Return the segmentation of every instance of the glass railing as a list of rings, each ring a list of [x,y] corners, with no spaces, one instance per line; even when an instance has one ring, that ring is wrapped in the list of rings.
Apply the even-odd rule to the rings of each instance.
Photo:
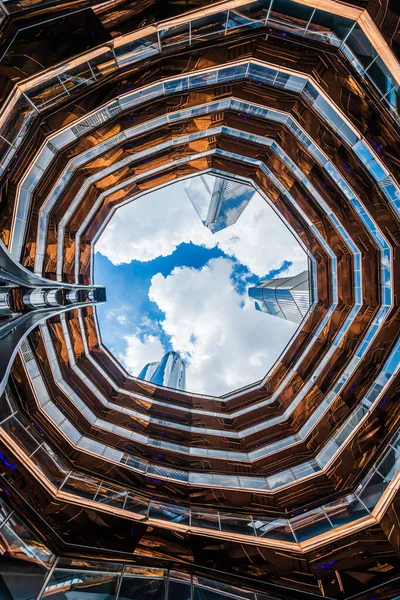
[[[313,473],[317,474],[336,458],[360,425],[379,403],[382,396],[397,372],[400,364],[400,339],[385,362],[381,371],[367,391],[362,401],[350,414],[345,422],[319,452],[314,460],[307,461],[270,477],[248,476],[244,477],[228,474],[218,475],[188,471],[157,465],[83,435],[55,405],[50,396],[34,355],[28,343],[24,342],[23,355],[27,374],[36,398],[42,409],[56,426],[66,435],[72,445],[83,450],[87,450],[103,458],[123,465],[127,468],[152,477],[175,481],[191,485],[202,485],[210,487],[224,487],[271,491],[295,483]],[[121,438],[133,439],[139,443],[189,455],[196,455],[194,448],[153,439],[99,419],[93,413],[70,387],[65,384],[63,390],[79,410],[96,426],[115,433]],[[197,455],[222,459],[234,458],[241,454],[230,451],[197,449]],[[330,392],[315,412],[311,421],[314,426],[336,394],[335,390]],[[268,446],[254,451],[253,460],[268,455],[268,451],[277,451],[277,448]],[[53,370],[59,369],[55,355],[50,357],[50,363]],[[299,433],[303,435],[310,425],[307,423]],[[49,339],[49,333],[44,332],[43,339]],[[246,455],[238,460],[246,460]]]
[[[381,249],[381,270],[382,292],[382,302],[387,305],[391,302],[390,275],[391,271],[390,250],[385,240],[359,200],[341,177],[333,165],[319,152],[318,157],[325,169],[335,173],[335,179],[350,200],[364,224]],[[351,318],[346,321],[346,325],[337,338],[334,343],[335,348],[341,341],[356,315],[360,306],[362,293],[361,284],[361,258],[346,232],[333,213],[329,210],[328,215],[332,223],[351,248],[355,254],[354,261],[354,270],[355,294],[357,306],[353,307]],[[283,158],[293,169],[297,169],[297,175],[306,187],[311,187],[308,181],[286,155],[282,154]],[[270,178],[279,189],[286,196],[294,203],[291,197],[276,178],[270,172]],[[302,218],[306,218],[315,234],[326,248],[326,244],[316,228],[312,224],[304,213]],[[334,307],[331,308],[320,328],[322,330],[333,311]],[[250,107],[233,100],[243,110]],[[319,203],[327,210],[327,205],[320,196]],[[387,309],[379,314],[380,322],[388,310]],[[76,247],[78,252],[80,235],[78,231]],[[378,329],[377,322],[373,322],[374,330]],[[283,153],[277,145],[274,151]],[[297,134],[300,138],[302,134],[300,129]],[[59,244],[63,241],[63,237],[59,237]],[[265,113],[273,113],[264,108]],[[79,269],[79,260],[75,261]],[[61,236],[62,226],[58,232]],[[94,204],[92,211],[97,208]],[[62,264],[59,262],[59,270]],[[336,290],[335,284],[332,289]],[[98,202],[102,201],[101,197]]]
[[[65,146],[96,127],[114,117],[124,110],[137,106],[150,99],[188,89],[194,89],[215,83],[228,83],[237,79],[247,78],[265,83],[285,90],[298,92],[319,114],[344,142],[350,146],[363,163],[394,209],[400,215],[400,191],[393,177],[382,164],[373,148],[347,121],[341,112],[315,84],[304,75],[290,74],[273,66],[252,62],[215,68],[211,71],[195,73],[165,81],[122,96],[83,119],[77,124],[70,126],[47,141],[34,164],[19,186],[14,214],[18,214],[13,223],[10,250],[14,258],[19,258],[22,250],[26,221],[30,204],[31,195],[37,184],[57,152]],[[339,186],[342,179],[337,170],[326,163],[325,170]],[[341,190],[346,194],[355,195],[347,185]],[[302,132],[296,122],[291,129]],[[314,151],[316,156],[322,154],[318,148]],[[142,131],[146,131],[147,125],[143,124]],[[42,226],[41,231],[46,233]]]
[[[240,101],[230,100],[226,101],[226,108],[232,107],[243,112],[252,112],[258,116],[274,120],[273,114],[276,113],[275,120],[288,121],[292,133],[298,137],[310,150],[324,169],[330,174],[334,174],[334,178],[340,188],[351,202],[367,229],[381,249],[381,263],[382,303],[388,306],[391,300],[390,279],[391,268],[390,259],[390,250],[380,231],[363,206],[328,158],[317,148],[300,127],[294,125],[291,118],[283,113],[266,109],[262,107],[255,107]],[[361,299],[361,261],[358,253],[354,258],[354,270],[355,296],[359,302]],[[348,241],[349,237],[321,197],[320,202],[325,208],[333,225],[338,229],[342,236]],[[79,270],[79,241],[82,230],[87,226],[85,222],[77,233],[77,250],[76,265]],[[344,329],[337,341],[338,344],[344,335]],[[351,325],[351,319],[346,322],[346,329]],[[333,289],[336,290],[336,277],[334,274],[334,282]],[[381,322],[385,313],[381,312],[379,316]],[[318,235],[316,228],[312,226],[314,232]],[[282,193],[287,194],[282,185]],[[377,330],[377,324],[374,322],[374,329]],[[92,212],[96,210],[97,205],[92,208]],[[222,103],[214,104],[215,108]],[[353,319],[356,313],[354,308]],[[98,202],[103,201],[102,196]],[[213,105],[208,106],[214,109]]]
[[[306,384],[306,392],[300,394],[289,408],[279,417],[265,421],[256,426],[251,427],[238,432],[188,426],[170,421],[160,420],[115,404],[108,401],[98,389],[93,381],[84,375],[76,364],[65,316],[61,314],[60,318],[70,367],[74,372],[91,391],[103,406],[130,416],[141,424],[153,423],[185,431],[196,433],[240,439],[284,421],[289,418],[295,408],[301,401],[312,384]],[[253,451],[245,452],[218,451],[186,446],[182,444],[173,444],[140,435],[134,438],[142,443],[163,447],[174,451],[209,457],[251,461],[257,460],[280,450],[306,438],[318,422],[337,398],[350,373],[357,365],[360,359],[358,358],[350,363],[339,380],[334,392],[328,395],[301,429],[299,433]],[[85,406],[85,415],[98,427],[115,432],[125,437],[132,437],[132,432],[120,427],[109,424],[97,418],[93,412],[86,408],[85,403],[81,400],[64,379],[59,366],[57,356],[47,326],[41,327],[42,337],[52,369],[54,379],[56,383],[64,393],[75,405],[80,411]]]
[[[45,580],[50,574],[57,557],[49,549],[4,501],[0,499],[0,574],[1,596],[10,600],[35,600],[42,589]]]
[[[100,510],[109,508],[118,509],[121,515],[128,518],[149,519],[152,524],[162,525],[163,521],[174,523],[182,529],[211,530],[219,531],[230,537],[236,535],[257,538],[257,543],[261,544],[261,537],[268,546],[268,540],[276,542],[300,543],[322,534],[332,531],[341,526],[371,515],[395,476],[400,466],[400,434],[396,433],[387,445],[384,452],[376,461],[353,493],[314,509],[297,512],[296,516],[289,518],[276,518],[259,514],[247,515],[223,511],[184,507],[152,500],[148,501],[125,489],[102,481],[97,478],[71,471],[54,453],[22,416],[14,413],[9,394],[8,401],[2,404],[2,414],[9,413],[0,424],[2,431],[16,443],[36,472],[39,479],[46,478],[54,487],[56,494],[69,494],[63,499],[76,497],[93,502]],[[13,469],[17,468],[4,458],[8,466]]]
[[[390,295],[390,279],[387,275],[385,278],[386,283],[384,292],[386,296],[388,291]],[[386,265],[385,267],[387,272],[388,269],[390,273],[390,262],[388,266],[387,262],[388,264],[388,258],[386,255]],[[385,300],[387,299],[386,297]]]
[[[58,4],[60,3],[53,0],[2,0],[2,3],[8,15],[12,15],[23,11],[35,9],[41,9],[51,4]],[[99,1],[98,4],[102,4]]]
[[[61,558],[57,562],[56,566],[45,586],[43,593],[38,599],[59,598],[61,593],[63,598],[77,597],[81,600],[97,598],[106,598],[110,600],[126,600],[152,598],[159,600],[269,600],[269,596],[204,577],[192,575],[188,572],[181,571],[174,569],[126,565],[119,563],[107,563],[100,561],[93,561]]]
[[[364,339],[360,340],[358,349],[349,366],[342,375],[336,387],[337,394],[340,392],[349,376],[353,372],[370,345],[385,317],[388,313],[390,307],[386,305],[382,307],[368,329]],[[342,343],[343,339],[359,309],[359,305],[355,305],[340,331],[335,338],[331,347],[320,366],[315,372],[312,379],[306,384],[310,387],[314,384],[315,379],[321,372],[331,358],[337,347]],[[380,263],[385,273],[388,277],[382,280],[382,295],[384,301],[386,298],[387,285],[390,284],[390,261],[389,264],[385,255]],[[355,278],[356,286],[361,283],[360,266],[360,257],[354,263],[355,271],[359,274]],[[332,307],[317,330],[316,335],[320,333],[325,325],[334,307]],[[361,290],[359,286],[357,294],[359,297]],[[276,180],[276,186],[281,185]],[[303,216],[307,221],[307,214]],[[303,393],[308,391],[307,387]],[[260,428],[265,427],[262,424]]]
[[[75,598],[93,600],[93,595],[112,600],[124,600],[151,597],[160,600],[187,600],[194,597],[200,600],[222,600],[227,599],[268,600],[269,596],[252,591],[244,586],[239,588],[226,583],[175,568],[148,566],[91,560],[84,558],[58,558],[48,548],[2,499],[0,499],[0,580],[4,597],[8,600],[39,600],[47,598]]]
[[[61,218],[58,225],[57,264],[56,273],[58,281],[62,281],[64,252],[64,238],[66,226],[72,215],[83,201],[89,187],[118,169],[134,163],[164,150],[214,135],[223,134],[237,138],[248,139],[248,134],[231,128],[223,127],[216,127],[211,129],[183,136],[163,143],[157,144],[150,148],[127,157],[115,163],[111,166],[87,178],[85,183],[74,197],[66,212]],[[43,272],[46,248],[46,234],[51,210],[55,205],[68,182],[82,163],[82,153],[76,162],[70,161],[67,170],[68,177],[64,177],[66,171],[61,175],[50,194],[41,207],[39,215],[40,224],[37,237],[37,253],[35,259],[35,273]],[[148,172],[144,175],[134,177],[108,189],[106,193],[102,193],[93,205],[90,216],[94,216],[95,208],[99,207],[105,198],[122,187],[134,181],[139,181],[143,177],[148,177]],[[91,220],[86,216],[78,231],[75,246],[75,278],[79,282],[80,272],[80,247],[81,233]],[[160,119],[155,119],[159,128],[161,119],[166,123],[187,118],[194,111],[188,110],[182,112],[172,113]],[[257,136],[252,136],[255,142],[271,148],[279,155],[271,140]],[[126,139],[133,137],[137,134],[134,127],[125,132]],[[317,194],[315,188],[309,184],[308,192]],[[293,174],[298,178],[300,170],[294,171],[292,167]],[[148,131],[152,129],[154,121],[149,123]],[[303,174],[301,181],[305,180],[309,183]],[[292,231],[297,240],[299,237]],[[346,242],[351,248],[351,243]],[[291,166],[295,165],[291,161]]]
[[[102,151],[120,143],[145,131],[150,131],[164,124],[197,115],[232,109],[261,118],[281,123],[293,134],[333,180],[355,209],[363,223],[381,248],[388,254],[389,250],[382,234],[364,206],[333,164],[299,125],[287,114],[237,100],[228,99],[224,101],[212,103],[191,109],[175,112],[130,129],[109,139],[91,150],[78,156],[69,163],[40,210],[39,225],[37,241],[37,252],[35,260],[35,273],[41,273],[43,269],[47,228],[49,213],[77,169]],[[57,268],[57,278],[61,280],[64,239],[63,233],[67,223],[83,198],[90,185],[120,166],[123,166],[141,156],[135,156],[119,162],[98,175],[93,175],[87,179],[60,222],[59,229]],[[275,142],[273,149],[284,161],[313,195],[317,197],[319,203],[348,245],[352,242],[323,199],[298,168]],[[79,272],[79,253],[81,232],[86,228],[97,208],[107,195],[130,183],[141,178],[137,177],[128,180],[112,188],[101,195],[80,227],[76,238],[75,275],[78,282]],[[31,189],[24,192],[25,202],[29,201],[38,179],[35,179]],[[160,145],[142,154],[147,156],[159,150]],[[391,303],[387,291],[384,303]],[[241,133],[250,139],[259,137]],[[386,270],[391,268],[386,257]],[[175,87],[179,84],[175,80]],[[186,138],[182,138],[183,144]]]
[[[287,156],[272,140],[259,136],[252,136],[236,129],[220,126],[207,130],[183,136],[160,144],[156,144],[151,148],[127,157],[115,163],[111,166],[87,178],[84,188],[81,188],[72,201],[67,212],[60,220],[58,227],[57,271],[57,278],[62,281],[65,228],[72,214],[82,202],[89,186],[119,169],[169,148],[221,133],[241,139],[250,139],[255,142],[272,148],[278,156]],[[71,160],[66,171],[60,177],[40,209],[40,225],[37,240],[38,253],[35,260],[35,272],[42,272],[45,254],[46,234],[50,212],[56,203],[68,182],[84,161],[85,152],[75,160]],[[159,128],[162,120],[165,124],[182,120],[199,113],[198,108],[170,113],[164,117],[153,120],[147,123],[147,130],[151,131],[155,125]],[[81,233],[91,220],[88,215],[78,230],[75,246],[75,278],[79,281],[80,261],[80,245]],[[102,193],[94,204],[90,213],[91,217],[104,200],[104,198],[128,183],[141,180],[142,175],[128,180],[107,190],[107,193]],[[287,157],[291,169],[297,179],[301,173],[301,182],[306,181],[309,185],[308,189],[315,197],[318,193],[301,171],[293,169],[294,163]],[[143,126],[132,128],[124,132],[126,140],[137,135],[138,130],[143,131]],[[203,110],[209,114],[210,105],[205,105]],[[297,235],[292,231],[297,240]]]
[[[104,599],[111,600],[127,600],[151,598],[155,600],[263,600],[269,600],[270,596],[250,590],[248,581],[238,587],[230,583],[225,583],[210,577],[192,574],[189,566],[186,571],[176,566],[171,568],[164,563],[159,567],[142,565],[81,558],[56,557],[51,551],[16,514],[4,501],[0,499],[0,579],[2,598],[9,600],[43,600],[47,599],[84,600]],[[286,589],[279,587],[280,592],[284,593]]]
[[[333,346],[327,359],[328,360],[335,349],[339,344],[342,340],[344,335],[356,313],[359,305],[352,310],[351,318],[348,318],[343,329],[340,334],[335,341]],[[374,322],[368,333],[369,337],[371,337],[371,331],[376,333],[378,329],[378,323],[382,321],[382,317],[384,316],[387,311],[381,310],[377,318]],[[383,268],[390,271],[390,264],[387,260],[382,262],[383,264]],[[360,261],[359,259],[355,261],[356,273],[360,266]],[[337,220],[332,214],[332,219],[339,228],[341,224],[338,224]],[[282,185],[276,179],[276,186]],[[345,379],[341,379],[342,386],[344,385]],[[360,295],[361,290],[358,286],[358,295]],[[367,347],[367,344],[364,344],[364,353]],[[321,323],[320,330],[321,330],[325,323]],[[389,276],[387,276],[386,281],[390,281]],[[357,364],[353,363],[353,371],[356,365]],[[357,356],[357,360],[361,358],[361,356]],[[346,235],[344,231],[342,229],[343,235]],[[355,277],[356,285],[357,283],[357,278]],[[384,285],[384,291],[386,288]],[[358,271],[359,275],[361,273]],[[284,193],[287,195],[287,192]],[[384,292],[382,295],[384,296]]]
[[[41,323],[54,316],[66,311],[84,306],[92,305],[95,303],[89,302],[77,303],[74,307],[70,306],[39,308],[24,314],[17,314],[15,318],[9,319],[5,322],[0,324],[0,341],[3,346],[4,350],[2,354],[2,371],[0,377],[0,395],[3,393],[15,355],[20,346],[29,333]]]
[[[345,381],[354,370],[357,364],[366,353],[367,349],[378,332],[390,309],[390,303],[386,302],[391,299],[391,272],[390,251],[384,240],[380,243],[386,247],[381,250],[381,294],[383,305],[369,327],[364,337],[360,339],[356,354],[351,363],[351,369],[344,371],[344,377],[341,381],[340,389],[344,385]],[[336,349],[341,343],[360,307],[359,303],[355,305],[333,341],[332,346],[320,366],[314,374],[312,379],[312,383],[329,361]],[[361,302],[361,262],[359,254],[354,261],[354,271],[355,297]],[[322,321],[316,330],[312,341],[305,352],[309,350],[313,342],[324,329],[336,305],[332,305],[328,310]],[[268,170],[269,176],[291,203],[292,199],[274,175],[261,163],[255,161],[264,172]],[[323,244],[328,252],[328,248],[322,237],[305,212],[299,210],[300,214]],[[332,287],[337,299],[337,281],[334,275]],[[286,378],[274,396],[274,400],[287,382]],[[331,213],[332,222],[341,227],[335,216]],[[290,370],[289,376],[293,374],[299,362]],[[251,407],[243,410],[245,412],[254,409]],[[228,154],[238,160],[236,155]],[[376,232],[371,231],[371,235],[375,235]]]
[[[47,71],[47,77],[34,77],[20,85],[24,92],[22,97],[15,93],[8,108],[16,110],[19,103],[20,114],[15,124],[10,128],[6,126],[0,132],[10,149],[3,148],[6,162],[10,160],[6,152],[19,145],[20,139],[34,114],[57,104],[83,88],[90,86],[116,70],[160,54],[171,49],[177,50],[210,39],[263,27],[276,30],[278,35],[293,35],[337,47],[343,54],[358,74],[372,84],[377,96],[397,118],[399,114],[399,87],[394,76],[359,24],[352,20],[313,7],[288,0],[260,0],[251,2],[235,10],[212,9],[207,16],[188,13],[180,17],[177,26],[172,21],[158,24],[118,38],[106,45]],[[4,5],[7,10],[24,5],[19,0],[6,0]],[[387,47],[391,64],[399,65]],[[378,29],[371,20],[370,29],[373,33],[378,33]]]

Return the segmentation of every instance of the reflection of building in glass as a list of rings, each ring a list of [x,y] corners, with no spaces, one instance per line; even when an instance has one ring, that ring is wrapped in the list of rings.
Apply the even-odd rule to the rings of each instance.
[[[254,189],[243,183],[220,177],[213,177],[214,183],[210,182],[211,178],[207,179],[203,176],[192,178],[186,181],[185,186],[186,193],[203,223],[213,233],[226,228],[235,223],[247,205],[254,193]]]
[[[257,286],[250,288],[248,292],[251,300],[255,302],[256,309],[261,311],[293,322],[300,323],[303,319],[310,307],[310,293],[308,271],[305,271],[293,277],[279,278],[261,281]]]
[[[170,351],[164,355],[160,362],[155,362],[149,363],[143,368],[138,376],[140,378],[162,386],[176,388],[174,389],[185,390],[186,388],[186,366],[178,352]]]

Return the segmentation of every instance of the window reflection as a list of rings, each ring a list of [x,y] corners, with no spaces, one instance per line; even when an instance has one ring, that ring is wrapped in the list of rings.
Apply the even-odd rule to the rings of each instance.
[[[116,588],[118,579],[117,575],[111,573],[65,570],[56,568],[51,578],[44,591],[44,597],[54,600],[76,600],[76,598],[84,600],[116,600]]]

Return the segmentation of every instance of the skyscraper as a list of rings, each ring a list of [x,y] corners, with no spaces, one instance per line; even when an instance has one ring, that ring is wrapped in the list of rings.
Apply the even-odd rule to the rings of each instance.
[[[160,363],[161,362],[151,362],[146,364],[140,372],[138,376],[139,379],[150,381],[153,375]]]
[[[164,355],[160,362],[156,362],[148,363],[142,370],[138,376],[138,378],[146,380],[161,386],[168,387],[184,391],[186,388],[186,366],[181,358],[179,353],[171,351]]]
[[[297,323],[301,322],[307,313],[310,307],[310,288],[308,271],[304,271],[296,276],[277,278],[261,281],[257,286],[249,288],[248,293],[249,297],[256,304],[256,309],[274,316]]]
[[[183,600],[393,600],[400,595],[400,319],[399,234],[400,212],[400,75],[398,1],[280,0],[102,2],[98,0],[8,0],[0,2],[0,237],[7,251],[0,255],[0,371],[0,600]],[[95,304],[106,299],[104,290],[93,290],[93,246],[113,213],[123,204],[166,185],[209,173],[253,182],[300,239],[315,265],[316,297],[309,317],[274,368],[260,381],[217,398],[143,383],[129,376],[101,339]],[[215,219],[205,202],[201,218],[212,227]]]
[[[207,180],[203,175],[186,180],[185,185],[185,190],[197,213],[204,225],[209,228],[212,234],[228,227],[236,222],[248,204],[254,193],[254,189],[250,186],[234,180],[220,177],[209,176]]]

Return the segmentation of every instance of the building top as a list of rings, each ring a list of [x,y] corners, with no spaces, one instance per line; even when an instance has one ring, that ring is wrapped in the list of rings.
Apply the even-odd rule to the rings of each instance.
[[[214,182],[213,184],[203,176],[191,178],[185,182],[185,190],[187,195],[204,225],[213,233],[223,230],[236,222],[250,201],[254,193],[254,189],[250,186],[234,180],[221,177],[217,177],[213,176]]]
[[[180,390],[185,391],[186,387],[186,366],[178,352],[170,351],[163,356],[160,362],[153,362],[146,364],[144,368],[139,372],[138,378],[146,380],[161,386],[174,388]]]
[[[258,285],[248,289],[249,298],[255,303],[256,310],[293,322],[300,323],[306,315],[311,305],[309,281],[309,276],[308,271],[304,271],[293,277],[283,277],[267,280],[260,281]]]

